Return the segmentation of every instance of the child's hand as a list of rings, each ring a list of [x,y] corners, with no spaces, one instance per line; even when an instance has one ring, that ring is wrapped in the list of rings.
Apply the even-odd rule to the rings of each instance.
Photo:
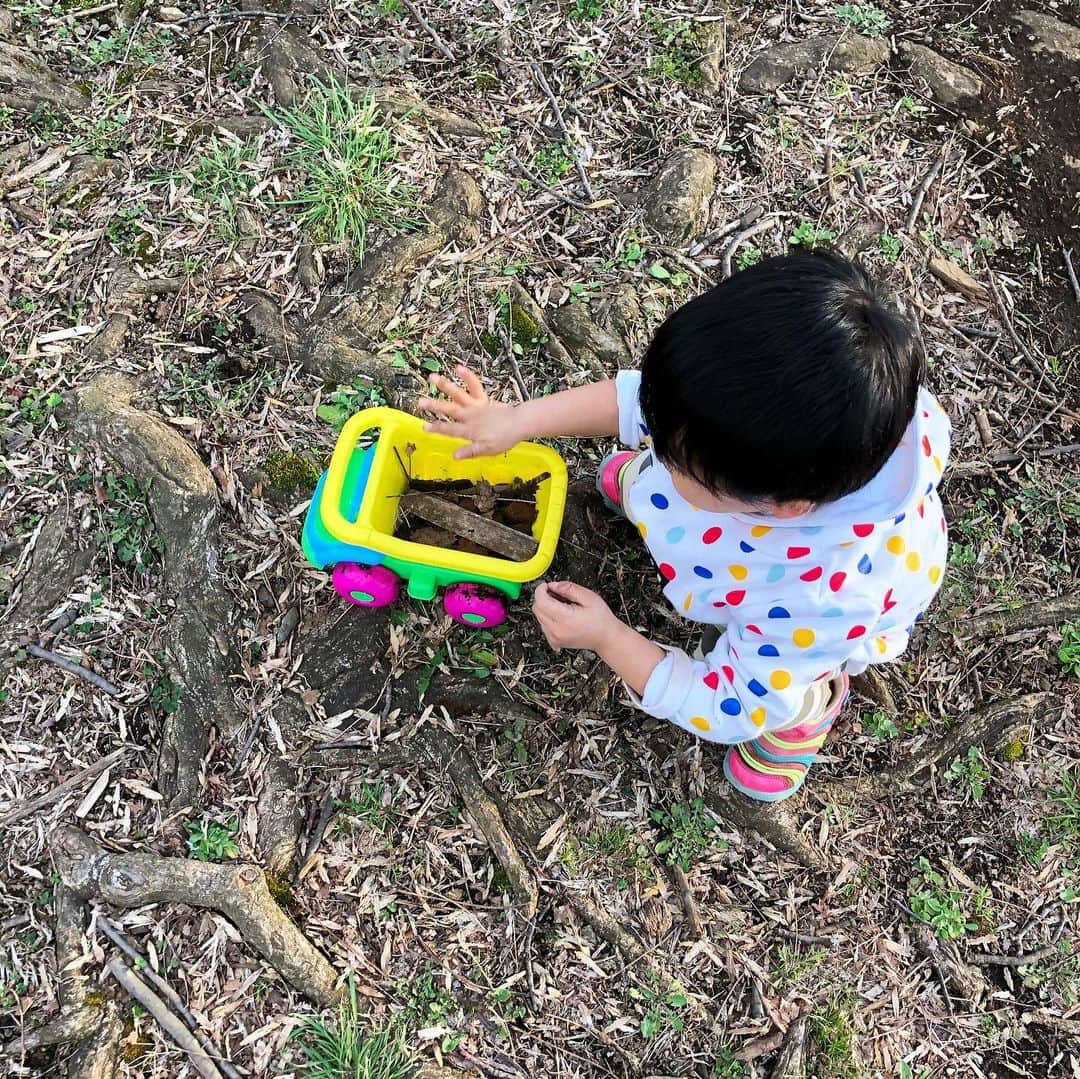
[[[523,439],[514,407],[493,401],[488,397],[475,373],[460,364],[455,371],[463,386],[442,375],[434,375],[430,381],[432,388],[446,394],[447,400],[423,398],[418,402],[419,409],[443,416],[442,420],[428,423],[425,429],[430,432],[469,440],[469,444],[458,449],[453,456],[457,459],[494,455],[507,451]]]
[[[557,650],[563,648],[586,649],[599,652],[612,635],[622,624],[598,594],[572,582],[555,582],[539,585],[534,594],[533,611],[550,645]]]

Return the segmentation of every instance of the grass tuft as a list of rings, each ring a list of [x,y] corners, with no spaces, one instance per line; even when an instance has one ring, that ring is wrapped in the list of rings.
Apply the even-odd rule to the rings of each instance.
[[[407,214],[414,201],[414,190],[401,180],[397,167],[398,147],[392,131],[381,122],[378,110],[372,97],[355,98],[347,87],[331,79],[325,83],[313,78],[313,88],[303,105],[269,114],[289,131],[294,144],[286,158],[288,166],[306,173],[306,182],[288,204],[296,209],[315,241],[347,244],[354,259],[362,260],[370,226],[398,232],[418,224]]]

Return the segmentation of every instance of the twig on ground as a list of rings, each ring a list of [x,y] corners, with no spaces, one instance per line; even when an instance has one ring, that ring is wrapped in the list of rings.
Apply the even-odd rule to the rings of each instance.
[[[698,940],[703,939],[705,935],[705,929],[699,914],[689,881],[685,872],[679,864],[672,863],[669,869],[679,891],[681,901],[690,931],[694,938]]]
[[[728,222],[719,228],[711,231],[692,244],[687,250],[687,255],[694,257],[719,240],[740,229],[746,228],[759,219],[764,211],[756,205],[739,217]]]
[[[558,101],[539,64],[533,61],[529,67],[547,97],[562,135],[567,144],[574,145],[562,111]],[[575,166],[582,183],[583,188],[589,201],[595,203],[596,197],[581,159],[579,151],[575,145],[573,156]]]
[[[1057,387],[1043,365],[1039,362],[1019,335],[1011,318],[1003,298],[994,273],[984,255],[983,262],[988,278],[998,314],[1008,334],[1031,369],[1040,378],[1040,387],[1043,381],[1056,393]]]
[[[114,958],[107,963],[105,969],[138,1004],[145,1008],[177,1045],[186,1052],[193,1068],[205,1079],[224,1079],[222,1073],[193,1035],[157,994],[120,960]]]
[[[324,835],[336,811],[336,794],[335,787],[332,782],[324,796],[320,805],[318,816],[305,849],[304,857],[300,861],[296,873],[297,878],[302,878],[309,869],[315,857]]]
[[[722,257],[722,279],[728,279],[732,274],[732,260],[739,246],[744,242],[762,233],[767,231],[775,225],[775,216],[770,214],[765,219],[758,221],[737,233],[727,244]]]
[[[110,767],[129,753],[125,747],[99,759],[43,794],[20,804],[0,817],[0,827],[6,827],[27,816],[33,814],[79,788],[85,781],[96,776]]]
[[[1029,953],[1013,956],[989,953],[970,953],[965,957],[969,963],[980,966],[1020,967],[1036,963],[1059,954],[1058,945],[1050,945]]]
[[[537,185],[541,190],[550,195],[561,203],[576,209],[586,210],[591,208],[589,204],[573,197],[562,193],[543,181],[540,177],[527,167],[512,151],[508,156],[508,160],[516,166],[525,176],[531,182]]]
[[[35,644],[29,644],[26,651],[34,657],[50,663],[69,673],[87,681],[111,696],[119,695],[120,689],[101,676],[89,670],[76,662]]]
[[[905,231],[910,234],[929,188],[943,168],[944,158],[940,156],[926,173],[913,193],[912,203],[905,224]]]
[[[1078,281],[1077,274],[1072,262],[1072,251],[1062,245],[1062,257],[1066,272],[1074,298],[1079,305],[1080,303],[1080,281]]]
[[[442,54],[451,62],[455,62],[455,56],[442,38],[432,25],[419,10],[412,0],[402,0],[403,4],[429,36]]]
[[[241,1075],[235,1067],[218,1049],[208,1034],[202,1031],[196,1018],[173,987],[154,971],[147,960],[128,937],[112,924],[108,918],[99,911],[95,915],[95,924],[110,941],[119,948],[132,961],[136,975],[146,983],[151,990],[156,990],[187,1026],[207,1054],[216,1064],[226,1079],[241,1079]]]

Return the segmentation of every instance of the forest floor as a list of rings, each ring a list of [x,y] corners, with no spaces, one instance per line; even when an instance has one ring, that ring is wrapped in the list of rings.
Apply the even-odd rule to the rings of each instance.
[[[631,0],[242,3],[237,7],[13,0],[0,15],[0,39],[48,66],[0,84],[0,601],[6,601],[0,749],[0,1074],[89,1075],[72,1047],[111,1039],[117,1076],[195,1075],[186,1053],[104,971],[121,956],[103,925],[127,936],[241,1075],[355,1074],[313,1070],[311,1015],[339,1025],[316,958],[296,972],[287,936],[257,949],[223,894],[150,888],[151,866],[260,865],[277,903],[340,976],[351,972],[363,1031],[400,1030],[416,1060],[479,1076],[1080,1077],[1080,764],[1075,719],[1080,661],[1079,289],[1066,265],[1080,266],[1080,5],[1032,3],[1061,23],[1019,23],[1016,3],[712,5]],[[346,607],[300,551],[304,512],[345,416],[374,402],[410,406],[430,373],[467,361],[503,400],[549,393],[634,363],[663,315],[725,274],[785,248],[835,243],[860,255],[918,314],[929,358],[929,384],[954,423],[952,461],[942,484],[952,543],[944,590],[876,701],[854,695],[782,831],[725,812],[717,753],[635,711],[593,656],[551,653],[522,602],[500,630],[467,632],[433,604],[404,600],[390,614]],[[656,572],[633,532],[584,494],[605,445],[558,443],[578,486],[555,572],[596,584],[620,615],[663,640],[693,646],[693,630],[664,605]],[[369,233],[335,236],[329,169],[368,165]],[[833,39],[808,60],[767,52],[776,85],[747,82],[751,58],[780,44],[859,30],[873,45],[849,61]],[[949,104],[931,90],[912,42],[965,67],[982,86]],[[106,1006],[113,1023],[31,1051],[19,1039],[52,1018]],[[67,824],[92,840],[101,870],[80,881]],[[372,87],[380,108],[366,119],[343,88]],[[994,733],[967,737],[971,716],[991,716]],[[91,921],[61,931],[69,902]]]

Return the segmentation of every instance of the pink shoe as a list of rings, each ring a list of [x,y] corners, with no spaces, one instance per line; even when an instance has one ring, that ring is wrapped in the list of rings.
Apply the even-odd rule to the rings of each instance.
[[[633,451],[621,451],[607,456],[602,460],[597,476],[596,487],[607,505],[612,511],[624,516],[626,515],[622,505],[622,495],[619,481],[624,470],[638,455]]]
[[[848,675],[842,674],[833,680],[833,695],[822,717],[785,730],[765,733],[753,740],[731,746],[724,757],[724,772],[729,782],[743,794],[755,800],[776,801],[791,796],[801,787],[818,752],[848,696]]]

